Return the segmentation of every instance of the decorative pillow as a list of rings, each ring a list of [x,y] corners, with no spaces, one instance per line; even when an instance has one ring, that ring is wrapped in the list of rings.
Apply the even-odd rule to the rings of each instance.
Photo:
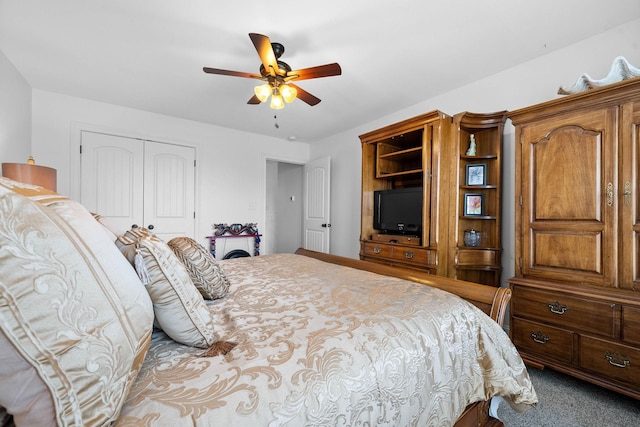
[[[178,258],[185,266],[194,284],[205,299],[217,299],[226,297],[230,284],[222,269],[213,257],[209,251],[193,239],[186,237],[177,237],[170,240],[168,244]]]
[[[39,390],[44,384],[55,413],[44,414],[45,409],[32,410],[14,399],[19,387],[0,387],[0,404],[25,425],[41,425],[42,419],[54,419],[58,425],[105,425],[115,420],[144,359],[151,337],[153,314],[151,302],[135,272],[109,240],[89,212],[76,202],[50,194],[48,198],[49,207],[9,190],[4,181],[0,187],[0,329],[9,344],[0,346],[0,358],[11,358],[18,355],[33,368],[33,372],[23,372],[28,379],[14,379],[25,387],[25,396],[36,396],[37,408],[47,407]],[[45,200],[36,188],[33,196],[38,200]]]
[[[209,348],[215,341],[212,316],[201,295],[195,287],[186,268],[175,255],[167,244],[145,229],[136,228],[128,231],[122,236],[118,237],[116,244],[122,252],[134,265],[152,300],[157,324],[166,334],[174,340],[183,344],[201,348]]]

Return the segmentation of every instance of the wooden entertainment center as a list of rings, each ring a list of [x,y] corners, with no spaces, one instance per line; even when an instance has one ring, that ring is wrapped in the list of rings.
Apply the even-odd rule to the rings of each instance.
[[[362,146],[362,202],[360,258],[366,260],[494,286],[500,286],[501,257],[500,208],[502,181],[501,171],[503,127],[507,112],[483,114],[465,112],[452,116],[436,110],[359,136]],[[374,228],[374,193],[378,190],[400,189],[420,186],[423,190],[422,225],[420,234],[397,234]],[[465,243],[465,232],[476,239]],[[472,139],[474,143],[474,152],[468,152]],[[476,203],[473,210],[468,209],[472,202]]]

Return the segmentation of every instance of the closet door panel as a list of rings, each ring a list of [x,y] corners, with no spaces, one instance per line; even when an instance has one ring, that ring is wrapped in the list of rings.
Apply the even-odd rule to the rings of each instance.
[[[81,169],[81,203],[92,212],[99,214],[111,225],[117,230],[123,231],[128,229],[134,224],[142,225],[143,217],[143,168],[144,146],[142,140],[93,132],[83,131],[81,136],[82,140]]]
[[[145,227],[153,227],[153,232],[166,241],[177,236],[194,236],[195,197],[194,193],[195,183],[195,148],[149,141],[145,141],[145,150],[144,202],[145,208],[144,223]]]

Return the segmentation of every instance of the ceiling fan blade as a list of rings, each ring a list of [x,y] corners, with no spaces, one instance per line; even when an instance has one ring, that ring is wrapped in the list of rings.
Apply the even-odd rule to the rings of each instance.
[[[253,95],[251,99],[246,103],[249,104],[253,105],[257,104],[260,104],[261,102],[257,97],[256,95]]]
[[[234,76],[238,77],[249,78],[262,79],[261,75],[244,72],[233,71],[221,69],[207,67],[203,67],[203,71],[206,73],[222,75]]]
[[[337,63],[328,64],[319,66],[296,70],[291,71],[287,73],[287,80],[291,79],[302,80],[341,75],[341,66]]]
[[[278,66],[276,57],[272,47],[270,39],[266,36],[260,34],[254,33],[248,33],[266,70],[268,70],[272,77],[276,77],[276,70],[278,70]]]
[[[289,85],[293,87],[297,90],[297,98],[301,100],[311,106],[314,106],[318,104],[321,100],[303,89],[296,85],[291,83],[286,83]]]

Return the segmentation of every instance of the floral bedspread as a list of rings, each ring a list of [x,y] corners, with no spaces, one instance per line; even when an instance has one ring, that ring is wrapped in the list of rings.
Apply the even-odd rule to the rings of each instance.
[[[537,397],[520,356],[501,327],[474,306],[454,295],[423,285],[327,263],[300,255],[275,254],[219,261],[232,285],[226,298],[207,303],[215,316],[215,330],[220,340],[237,342],[237,346],[224,356],[204,357],[205,351],[176,343],[161,332],[156,331],[141,371],[122,410],[116,426],[368,426],[451,426],[468,404],[500,394],[520,409],[535,405]]]

